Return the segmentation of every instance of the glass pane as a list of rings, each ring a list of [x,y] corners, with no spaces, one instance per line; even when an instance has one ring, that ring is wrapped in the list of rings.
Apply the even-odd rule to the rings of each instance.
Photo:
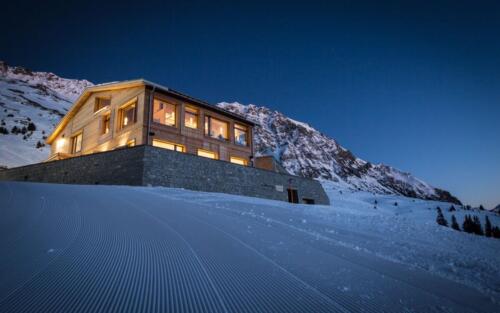
[[[228,123],[218,120],[214,118],[210,118],[210,136],[214,138],[227,140],[228,138]]]
[[[161,141],[157,140],[153,140],[153,146],[162,148],[170,150],[175,150],[175,145],[171,143]]]
[[[111,100],[106,98],[96,98],[96,102],[94,107],[94,111],[97,111],[105,107],[110,105]]]
[[[198,118],[197,111],[193,109],[189,108],[186,108],[185,114],[185,118],[184,123],[186,127],[197,129],[197,122]]]
[[[235,157],[231,157],[230,160],[231,163],[242,165],[246,166],[247,164],[247,160],[246,160],[242,158]]]
[[[169,103],[165,102],[155,99],[154,102],[153,114],[153,118],[154,122],[155,122],[170,126],[175,126],[176,124],[176,108],[174,104]]]
[[[131,105],[123,109],[122,118],[122,127],[125,127],[134,123],[135,105]]]
[[[200,156],[212,159],[216,159],[216,154],[213,152],[205,150],[199,149],[198,150],[198,156]]]
[[[104,115],[103,126],[103,133],[105,134],[109,133],[110,127],[110,116],[108,113],[105,117]]]
[[[236,144],[246,146],[247,144],[247,134],[246,127],[239,125],[235,125],[234,136],[235,134],[235,142]]]
[[[82,134],[79,134],[73,138],[73,152],[76,153],[81,151],[82,145]]]

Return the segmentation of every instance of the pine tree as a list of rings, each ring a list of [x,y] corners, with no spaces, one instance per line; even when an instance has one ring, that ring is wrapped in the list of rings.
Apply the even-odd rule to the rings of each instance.
[[[468,215],[466,215],[463,222],[462,227],[463,231],[469,233],[473,233],[473,229],[471,217]]]
[[[458,231],[460,231],[460,229],[459,224],[458,224],[456,219],[454,215],[452,215],[451,220],[452,218],[451,227],[454,229]]]
[[[478,217],[476,216],[473,217],[474,229],[474,233],[478,235],[484,235],[484,233],[482,229],[481,223]]]
[[[456,207],[455,209],[454,205],[451,205],[449,209],[449,213],[450,212],[456,211]]]
[[[485,236],[487,237],[491,237],[492,235],[492,228],[491,223],[488,216],[486,216],[485,229]]]
[[[440,208],[438,206],[437,210],[438,214],[436,220],[437,224],[447,227],[448,225],[448,223],[443,214]]]
[[[483,205],[482,204],[479,206],[479,210],[484,211],[485,209]]]
[[[500,228],[498,226],[494,226],[492,230],[492,237],[495,238],[500,238]]]

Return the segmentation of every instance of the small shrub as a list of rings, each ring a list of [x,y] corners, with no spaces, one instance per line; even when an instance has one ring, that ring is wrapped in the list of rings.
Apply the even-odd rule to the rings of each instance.
[[[4,134],[5,135],[9,134],[8,128],[7,130],[6,128],[2,126],[1,128],[0,126],[0,134]]]
[[[36,125],[34,123],[30,122],[28,125],[27,130],[32,132],[35,131],[36,131]]]

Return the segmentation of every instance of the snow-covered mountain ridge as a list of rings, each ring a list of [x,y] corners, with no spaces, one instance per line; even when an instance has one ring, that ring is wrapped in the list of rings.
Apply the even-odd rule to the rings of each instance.
[[[42,72],[34,72],[22,67],[11,67],[0,60],[0,166],[14,167],[46,160],[50,149],[44,145],[45,139],[60,119],[68,110],[74,101],[82,92],[85,88],[93,84],[86,80],[68,79],[62,78],[52,73]]]
[[[459,203],[458,199],[452,196],[449,192],[433,187],[409,174],[382,164],[372,164],[358,158],[335,141],[306,124],[287,117],[281,113],[264,107],[234,103],[220,103],[219,106],[235,113],[242,115],[258,124],[254,131],[255,146],[257,155],[273,154],[290,173],[303,176],[334,181],[352,188],[380,194],[394,194],[425,199],[446,201]],[[0,166],[13,167],[42,161],[47,158],[49,151],[43,144],[46,137],[82,91],[93,84],[87,80],[65,79],[51,73],[31,71],[22,67],[11,67],[0,61]]]
[[[460,203],[458,199],[445,190],[435,188],[407,173],[383,164],[373,164],[356,157],[350,151],[339,145],[337,141],[325,135],[306,124],[287,117],[281,113],[264,107],[253,105],[245,105],[238,103],[220,103],[218,106],[243,116],[257,124],[254,130],[254,137],[256,155],[273,155],[283,166],[286,170],[292,174],[313,178],[331,180],[341,183],[345,183],[356,189],[382,194],[396,194],[411,197],[432,200],[440,200],[449,202]]]

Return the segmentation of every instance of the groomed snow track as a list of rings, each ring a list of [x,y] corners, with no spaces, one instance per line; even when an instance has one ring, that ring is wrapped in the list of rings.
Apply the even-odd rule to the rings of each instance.
[[[236,196],[225,196],[172,189],[110,186],[87,186],[0,182],[0,312],[434,312],[494,312],[494,306],[481,294],[474,290],[424,272],[337,245],[335,235],[325,233],[321,221],[304,221],[299,210],[283,209],[285,204]]]

